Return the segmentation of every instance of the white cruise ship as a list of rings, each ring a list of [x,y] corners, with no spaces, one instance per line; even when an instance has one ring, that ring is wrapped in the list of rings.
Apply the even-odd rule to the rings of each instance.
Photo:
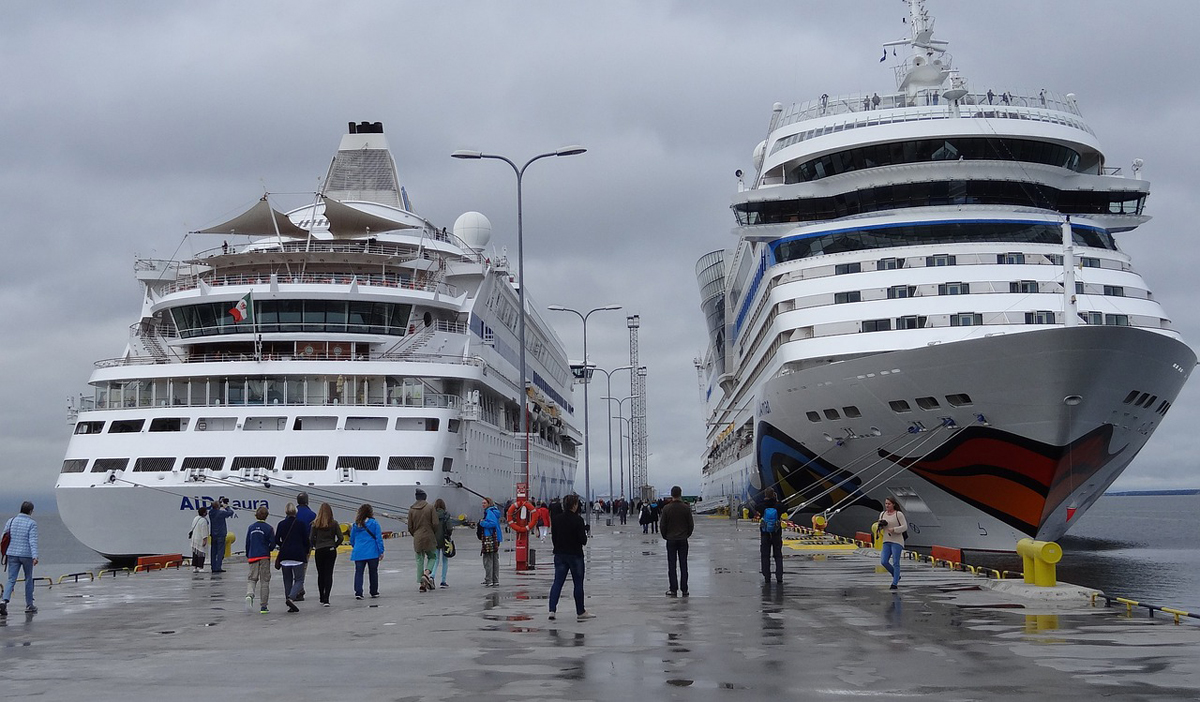
[[[703,256],[696,266],[710,343],[701,365],[709,426],[702,481],[703,507],[754,499],[771,486],[796,515],[824,514],[837,534],[868,530],[888,494],[898,498],[911,524],[908,545],[1011,551],[1020,537],[1060,537],[1133,460],[1166,415],[1197,360],[1116,241],[1149,219],[1143,210],[1150,187],[1134,160],[1130,178],[1109,163],[1072,94],[973,88],[953,66],[946,42],[933,39],[933,22],[921,0],[909,0],[908,38],[884,45],[884,58],[895,61],[896,89],[773,106],[766,139],[753,151],[755,173],[742,178],[733,201],[736,243]]]
[[[381,123],[350,123],[319,195],[284,215],[265,196],[244,215],[194,234],[211,243],[208,250],[188,261],[138,260],[135,269],[144,290],[140,319],[131,326],[128,347],[120,357],[97,362],[88,393],[72,405],[73,432],[55,489],[62,520],[81,542],[109,558],[180,551],[195,509],[225,495],[239,516],[229,530],[240,539],[259,504],[281,518],[284,505],[304,489],[314,506],[329,501],[340,521],[350,521],[359,503],[370,502],[379,514],[402,518],[417,486],[446,502],[452,514],[480,515],[479,494],[505,501],[523,477],[524,450],[529,451],[531,497],[544,500],[572,492],[581,436],[573,421],[572,374],[561,341],[530,306],[526,322],[528,378],[526,393],[519,388],[518,282],[505,257],[489,248],[490,222],[477,212],[463,214],[448,233],[415,213],[399,180]],[[531,417],[527,436],[518,433],[523,403]]]

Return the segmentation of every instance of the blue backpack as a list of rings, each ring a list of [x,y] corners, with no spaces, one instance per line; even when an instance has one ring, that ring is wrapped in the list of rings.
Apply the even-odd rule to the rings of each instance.
[[[761,531],[769,533],[778,531],[780,526],[779,511],[774,507],[768,507],[764,512],[761,521]]]

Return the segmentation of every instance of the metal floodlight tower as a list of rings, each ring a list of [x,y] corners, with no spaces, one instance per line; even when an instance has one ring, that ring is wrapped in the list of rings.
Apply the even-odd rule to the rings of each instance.
[[[645,393],[645,368],[639,366],[638,331],[640,327],[640,315],[631,315],[626,318],[630,336],[630,358],[629,365],[638,370],[631,374],[631,425],[630,429],[632,446],[630,463],[631,497],[636,495],[647,500],[644,489],[647,484],[646,416]]]

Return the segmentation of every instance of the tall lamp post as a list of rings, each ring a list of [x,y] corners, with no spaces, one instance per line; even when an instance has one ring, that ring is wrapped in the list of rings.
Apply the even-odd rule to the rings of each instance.
[[[503,161],[511,167],[516,175],[517,191],[518,276],[519,285],[518,292],[520,309],[518,334],[519,342],[520,394],[521,392],[520,431],[523,436],[524,456],[522,474],[522,481],[518,486],[519,491],[522,487],[528,495],[530,479],[529,448],[529,438],[527,408],[526,320],[525,283],[523,271],[523,209],[522,186],[524,171],[534,162],[543,158],[578,155],[587,152],[584,147],[577,145],[563,146],[555,151],[540,154],[531,158],[519,167],[511,160],[505,156],[468,150],[457,150],[450,155],[454,158],[463,159],[490,159]]]
[[[611,429],[612,425],[611,409],[609,407],[608,432],[609,492],[609,500],[612,501],[615,496],[613,478],[612,443]],[[626,365],[609,370],[598,367],[594,369],[604,373],[606,377],[606,383],[608,396],[604,399],[611,399],[611,374],[623,370],[632,370],[632,365]],[[622,497],[624,492],[622,484]]]
[[[587,321],[591,314],[598,311],[615,310],[621,309],[621,305],[610,305],[594,308],[585,313],[574,309],[558,305],[549,305],[548,310],[570,312],[579,316],[582,322],[583,334],[583,369],[584,391],[584,440],[585,448],[584,452],[585,464],[585,516],[586,522],[590,529],[592,518],[590,478],[590,450],[589,427],[588,389],[590,378],[590,371],[587,356]]]
[[[623,414],[623,401],[632,400],[632,397],[619,398],[607,396],[603,399],[609,401],[609,416],[610,428],[612,419],[618,419],[628,423],[629,421]],[[624,452],[624,444],[619,445],[621,497],[625,498],[625,485],[624,462],[623,458]],[[618,402],[618,416],[611,415],[611,404],[612,400]],[[623,435],[619,426],[619,438],[623,439]],[[626,368],[632,368],[630,365]]]

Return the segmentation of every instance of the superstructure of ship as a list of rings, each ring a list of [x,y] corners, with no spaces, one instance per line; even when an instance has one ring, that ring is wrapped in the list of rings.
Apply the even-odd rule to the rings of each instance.
[[[341,521],[351,521],[360,503],[371,503],[379,516],[402,518],[417,488],[446,501],[450,514],[479,517],[482,495],[501,501],[512,497],[528,456],[530,497],[545,500],[572,492],[581,437],[574,420],[571,371],[561,341],[530,304],[526,312],[528,383],[519,387],[519,282],[504,253],[490,246],[491,224],[482,214],[467,211],[448,232],[417,215],[402,186],[381,122],[350,123],[319,193],[284,214],[265,195],[245,213],[191,235],[208,242],[204,250],[187,260],[137,260],[135,270],[143,289],[142,309],[123,355],[97,362],[86,393],[72,403],[73,432],[55,488],[63,522],[82,543],[110,558],[178,551],[195,509],[226,496],[245,527],[259,505],[282,517],[284,505],[305,490],[313,506],[328,501]],[[529,416],[529,433],[520,435],[520,412]],[[403,529],[401,522],[385,521],[384,529]]]
[[[1044,90],[978,90],[953,66],[947,43],[933,38],[933,21],[922,0],[909,0],[908,37],[884,45],[884,59],[895,59],[896,90],[817,98],[772,111],[766,139],[753,151],[754,173],[742,175],[732,203],[735,243],[701,257],[696,268],[709,336],[708,352],[698,363],[707,410],[708,443],[703,458],[702,509],[754,501],[771,487],[798,520],[822,513],[835,533],[867,531],[888,495],[898,498],[911,524],[908,545],[1011,551],[1019,538],[1058,539],[1122,472],[1159,427],[1197,361],[1117,241],[1150,219],[1144,210],[1150,186],[1137,159],[1128,173],[1108,162],[1074,95]]]

